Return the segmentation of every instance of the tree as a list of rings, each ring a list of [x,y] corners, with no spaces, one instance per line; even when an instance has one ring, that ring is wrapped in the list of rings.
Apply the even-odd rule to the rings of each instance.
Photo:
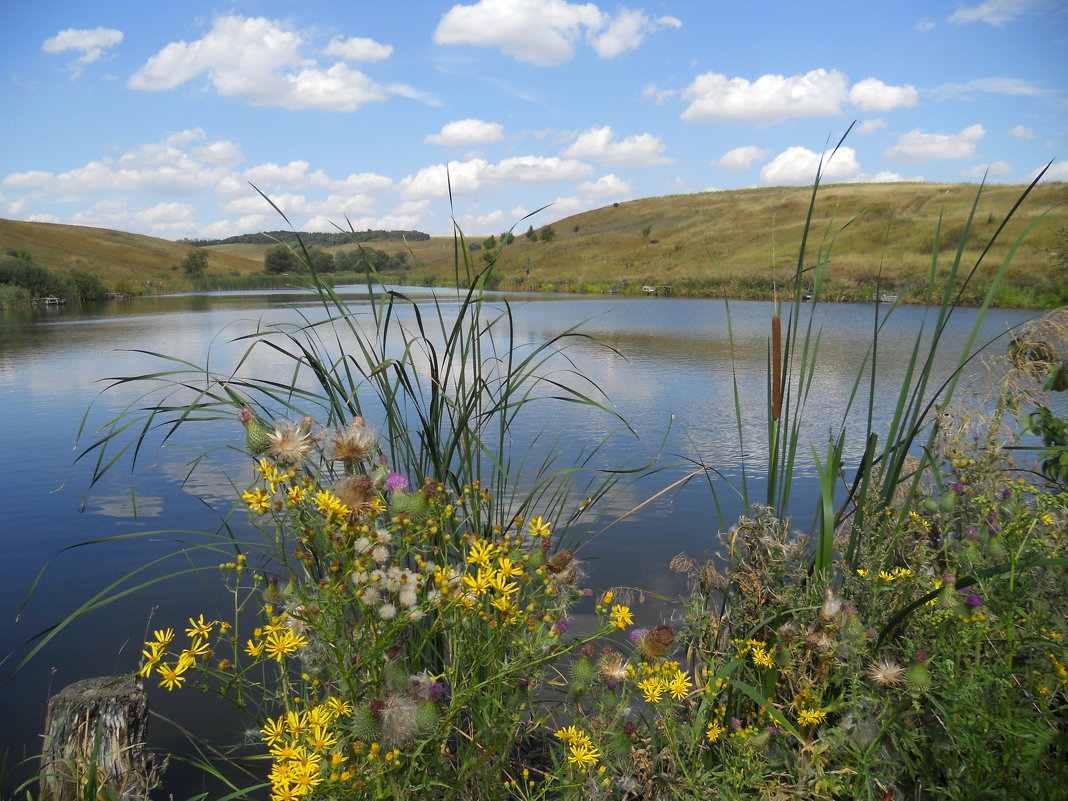
[[[497,247],[497,242],[496,237],[492,235],[485,239],[482,243],[483,247],[487,249],[492,249]]]
[[[530,225],[525,235],[529,241],[534,241],[537,239],[537,235],[534,230],[532,225]]]
[[[549,242],[553,240],[555,236],[555,231],[549,224],[540,229],[539,237],[542,242]]]
[[[203,274],[208,262],[208,255],[206,250],[199,249],[188,252],[182,262],[182,267],[186,275],[190,277],[198,277]]]
[[[313,247],[308,254],[310,258],[311,264],[315,271],[319,273],[330,273],[335,271],[336,267],[335,257],[321,248]]]
[[[264,261],[264,269],[265,273],[279,274],[293,272],[297,271],[298,266],[298,262],[294,253],[288,246],[280,244],[268,249],[265,254]]]

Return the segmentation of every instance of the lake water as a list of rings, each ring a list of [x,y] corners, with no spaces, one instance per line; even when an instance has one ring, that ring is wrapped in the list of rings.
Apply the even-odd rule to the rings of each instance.
[[[194,532],[215,532],[232,505],[233,483],[242,488],[249,479],[248,460],[238,452],[244,434],[236,420],[190,427],[165,448],[151,447],[133,472],[125,461],[89,492],[90,461],[72,462],[91,437],[75,438],[88,408],[88,432],[139,402],[144,386],[125,385],[100,394],[111,377],[168,369],[143,351],[155,351],[228,372],[248,346],[236,338],[270,324],[324,316],[310,297],[289,291],[143,298],[80,309],[47,309],[0,314],[0,471],[3,502],[0,523],[5,550],[0,569],[0,654],[17,653],[0,668],[4,676],[26,651],[20,644],[70,613],[131,570],[204,539]],[[732,302],[733,355],[723,301],[679,299],[509,295],[515,317],[514,340],[518,349],[543,341],[584,320],[581,330],[621,353],[580,340],[550,366],[559,380],[581,386],[586,379],[605,391],[607,405],[634,426],[636,438],[603,414],[552,401],[536,405],[513,435],[513,448],[535,460],[550,441],[566,456],[597,442],[613,428],[616,435],[597,457],[598,468],[647,462],[660,452],[660,473],[619,485],[600,508],[599,524],[606,524],[682,477],[697,459],[736,484],[741,464],[734,404],[734,378],[742,401],[746,467],[757,474],[766,462],[764,404],[771,303]],[[0,686],[0,749],[37,752],[48,694],[76,680],[135,669],[148,620],[179,628],[189,616],[226,601],[215,575],[191,576],[147,587],[79,620]],[[670,596],[681,589],[665,566],[681,550],[698,556],[715,549],[718,524],[707,482],[700,480],[669,492],[601,535],[583,551],[590,586],[633,585]],[[814,322],[823,330],[819,365],[802,435],[823,453],[829,431],[836,430],[872,332],[874,305],[817,306]],[[882,331],[877,381],[885,408],[900,385],[916,332],[933,323],[935,312],[914,306],[895,309]],[[218,702],[190,692],[172,693],[150,688],[152,709],[191,728],[211,716]],[[977,312],[962,308],[953,317],[937,369],[944,379],[952,368]],[[1031,311],[990,310],[978,341],[986,341],[1034,315]],[[260,348],[244,366],[244,373],[286,380],[286,365]],[[797,520],[808,524],[813,469],[806,459],[797,469]],[[156,719],[151,725],[155,745],[183,747],[178,730]],[[146,570],[132,585],[205,559],[195,554]],[[719,496],[729,520],[742,510],[736,495],[718,478]],[[234,731],[222,724],[197,731],[218,747],[232,741]],[[206,447],[216,450],[191,476],[189,460]],[[346,294],[357,313],[366,314],[367,298],[356,291]],[[26,608],[19,606],[44,564],[49,563]],[[230,524],[251,537],[241,514],[230,517]],[[970,365],[968,381],[982,383],[984,370]],[[172,781],[189,782],[189,772],[175,765]],[[882,433],[889,407],[876,414],[875,430]],[[860,442],[851,439],[846,459],[856,459]],[[119,538],[66,550],[71,546],[105,538]],[[174,792],[184,798],[189,783]]]

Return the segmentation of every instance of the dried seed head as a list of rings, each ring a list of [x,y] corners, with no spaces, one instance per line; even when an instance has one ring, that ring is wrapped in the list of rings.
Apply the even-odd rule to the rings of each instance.
[[[273,431],[267,435],[267,452],[279,462],[286,464],[297,464],[303,460],[312,449],[314,441],[310,433],[310,419],[306,418],[299,423],[294,423],[290,421],[280,421],[276,423]]]
[[[894,687],[903,681],[905,674],[905,668],[890,659],[885,658],[872,663],[864,673],[871,682],[882,687]]]
[[[367,457],[375,445],[377,438],[374,432],[366,426],[362,418],[357,417],[348,427],[331,432],[329,439],[328,457],[332,459],[348,462],[360,461]]]

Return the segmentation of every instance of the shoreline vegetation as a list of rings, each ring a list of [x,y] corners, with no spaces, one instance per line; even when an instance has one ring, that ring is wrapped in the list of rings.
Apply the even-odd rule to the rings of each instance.
[[[553,372],[558,355],[581,377],[581,359],[568,346],[588,339],[577,326],[531,348],[512,349],[510,308],[486,295],[500,259],[483,260],[458,233],[452,279],[463,289],[461,302],[420,308],[371,273],[373,324],[357,324],[343,300],[312,271],[307,286],[328,310],[326,322],[270,327],[256,334],[234,369],[208,370],[160,355],[165,371],[113,379],[145,387],[140,401],[94,434],[79,456],[98,479],[126,457],[150,463],[154,431],[175,442],[200,419],[240,420],[253,480],[235,491],[233,513],[248,515],[260,536],[208,535],[202,553],[234,597],[224,610],[189,608],[188,619],[154,620],[140,657],[125,660],[155,693],[210,691],[243,710],[253,734],[227,749],[223,762],[253,774],[252,786],[226,785],[226,798],[527,801],[795,798],[816,801],[1003,797],[1055,799],[1068,778],[1068,626],[1064,592],[1068,555],[1068,449],[1065,423],[1050,413],[1048,393],[1068,389],[1068,308],[1057,309],[987,349],[995,393],[977,400],[956,396],[958,373],[982,350],[975,342],[983,315],[1025,243],[1028,225],[1008,235],[1016,207],[1011,201],[989,231],[969,213],[960,239],[940,257],[943,226],[933,228],[924,298],[937,319],[917,336],[907,379],[894,394],[889,430],[872,430],[879,364],[859,368],[850,404],[868,412],[847,432],[848,407],[823,442],[802,441],[801,425],[821,362],[820,334],[801,305],[824,302],[840,227],[815,226],[816,174],[792,271],[769,322],[766,412],[759,434],[743,425],[743,401],[735,390],[739,453],[766,447],[767,468],[731,486],[696,459],[688,479],[708,483],[710,509],[729,491],[744,501],[741,517],[721,520],[707,559],[680,553],[670,568],[688,579],[688,590],[660,611],[641,605],[642,588],[585,585],[582,547],[603,531],[602,502],[629,473],[657,476],[665,465],[607,466],[597,445],[577,464],[526,465],[511,436],[516,419],[564,399],[613,416],[596,386],[577,391]],[[942,332],[970,286],[982,299],[965,353],[943,353]],[[795,467],[809,457],[816,466],[819,503],[812,523],[792,520]],[[237,372],[262,349],[293,364],[291,385]],[[979,263],[1000,231],[1011,238],[989,277]],[[948,358],[958,365],[954,379],[932,387],[932,364]],[[894,310],[873,306],[872,354],[878,354],[881,321]],[[198,764],[225,784],[224,772],[193,742]],[[1020,441],[1025,429],[1043,440],[1035,461]],[[858,461],[844,458],[846,441],[867,443]],[[35,650],[62,633],[66,621],[44,633]],[[179,557],[187,574],[193,551],[187,540]],[[588,632],[573,624],[578,613],[595,621]]]
[[[615,204],[536,226],[525,219],[507,231],[467,238],[465,245],[474,264],[495,266],[486,278],[487,290],[507,291],[760,299],[779,297],[793,282],[793,260],[805,231],[806,189],[781,187],[648,198]],[[963,258],[974,261],[980,254],[975,244],[994,233],[1004,211],[1024,187],[985,185],[974,209],[975,184],[837,184],[824,188],[808,223],[812,231],[835,231],[835,251],[828,264],[822,294],[824,302],[869,302],[882,295],[906,303],[926,302],[932,262],[943,262],[963,243]],[[222,242],[174,242],[101,229],[0,220],[0,252],[19,253],[63,280],[75,273],[95,276],[107,290],[120,296],[197,291],[273,289],[296,285],[300,277],[264,274],[267,253],[278,247],[263,235],[247,235]],[[1025,244],[1016,250],[991,304],[1025,308],[1054,308],[1068,301],[1068,184],[1052,183],[1034,186],[1029,200],[984,258],[975,280],[957,301],[964,306],[983,302],[981,286],[1004,262],[1010,242],[1021,229],[1032,226]],[[384,281],[402,285],[455,287],[453,239],[410,232],[337,232],[305,235],[308,247],[338,263],[338,272],[320,271],[320,280],[333,285],[364,282],[367,258]],[[33,294],[17,290],[0,275],[0,303],[5,308],[30,302]],[[199,272],[184,269],[191,253],[205,254]],[[294,234],[273,233],[295,246]],[[812,281],[802,276],[803,289],[810,294]],[[931,233],[939,227],[938,255]]]

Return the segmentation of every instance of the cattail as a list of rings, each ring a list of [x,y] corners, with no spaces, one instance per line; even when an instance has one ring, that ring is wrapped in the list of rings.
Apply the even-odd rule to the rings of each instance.
[[[772,389],[773,393],[772,412],[772,420],[778,420],[781,412],[782,398],[782,354],[781,331],[781,317],[777,314],[772,316]]]

